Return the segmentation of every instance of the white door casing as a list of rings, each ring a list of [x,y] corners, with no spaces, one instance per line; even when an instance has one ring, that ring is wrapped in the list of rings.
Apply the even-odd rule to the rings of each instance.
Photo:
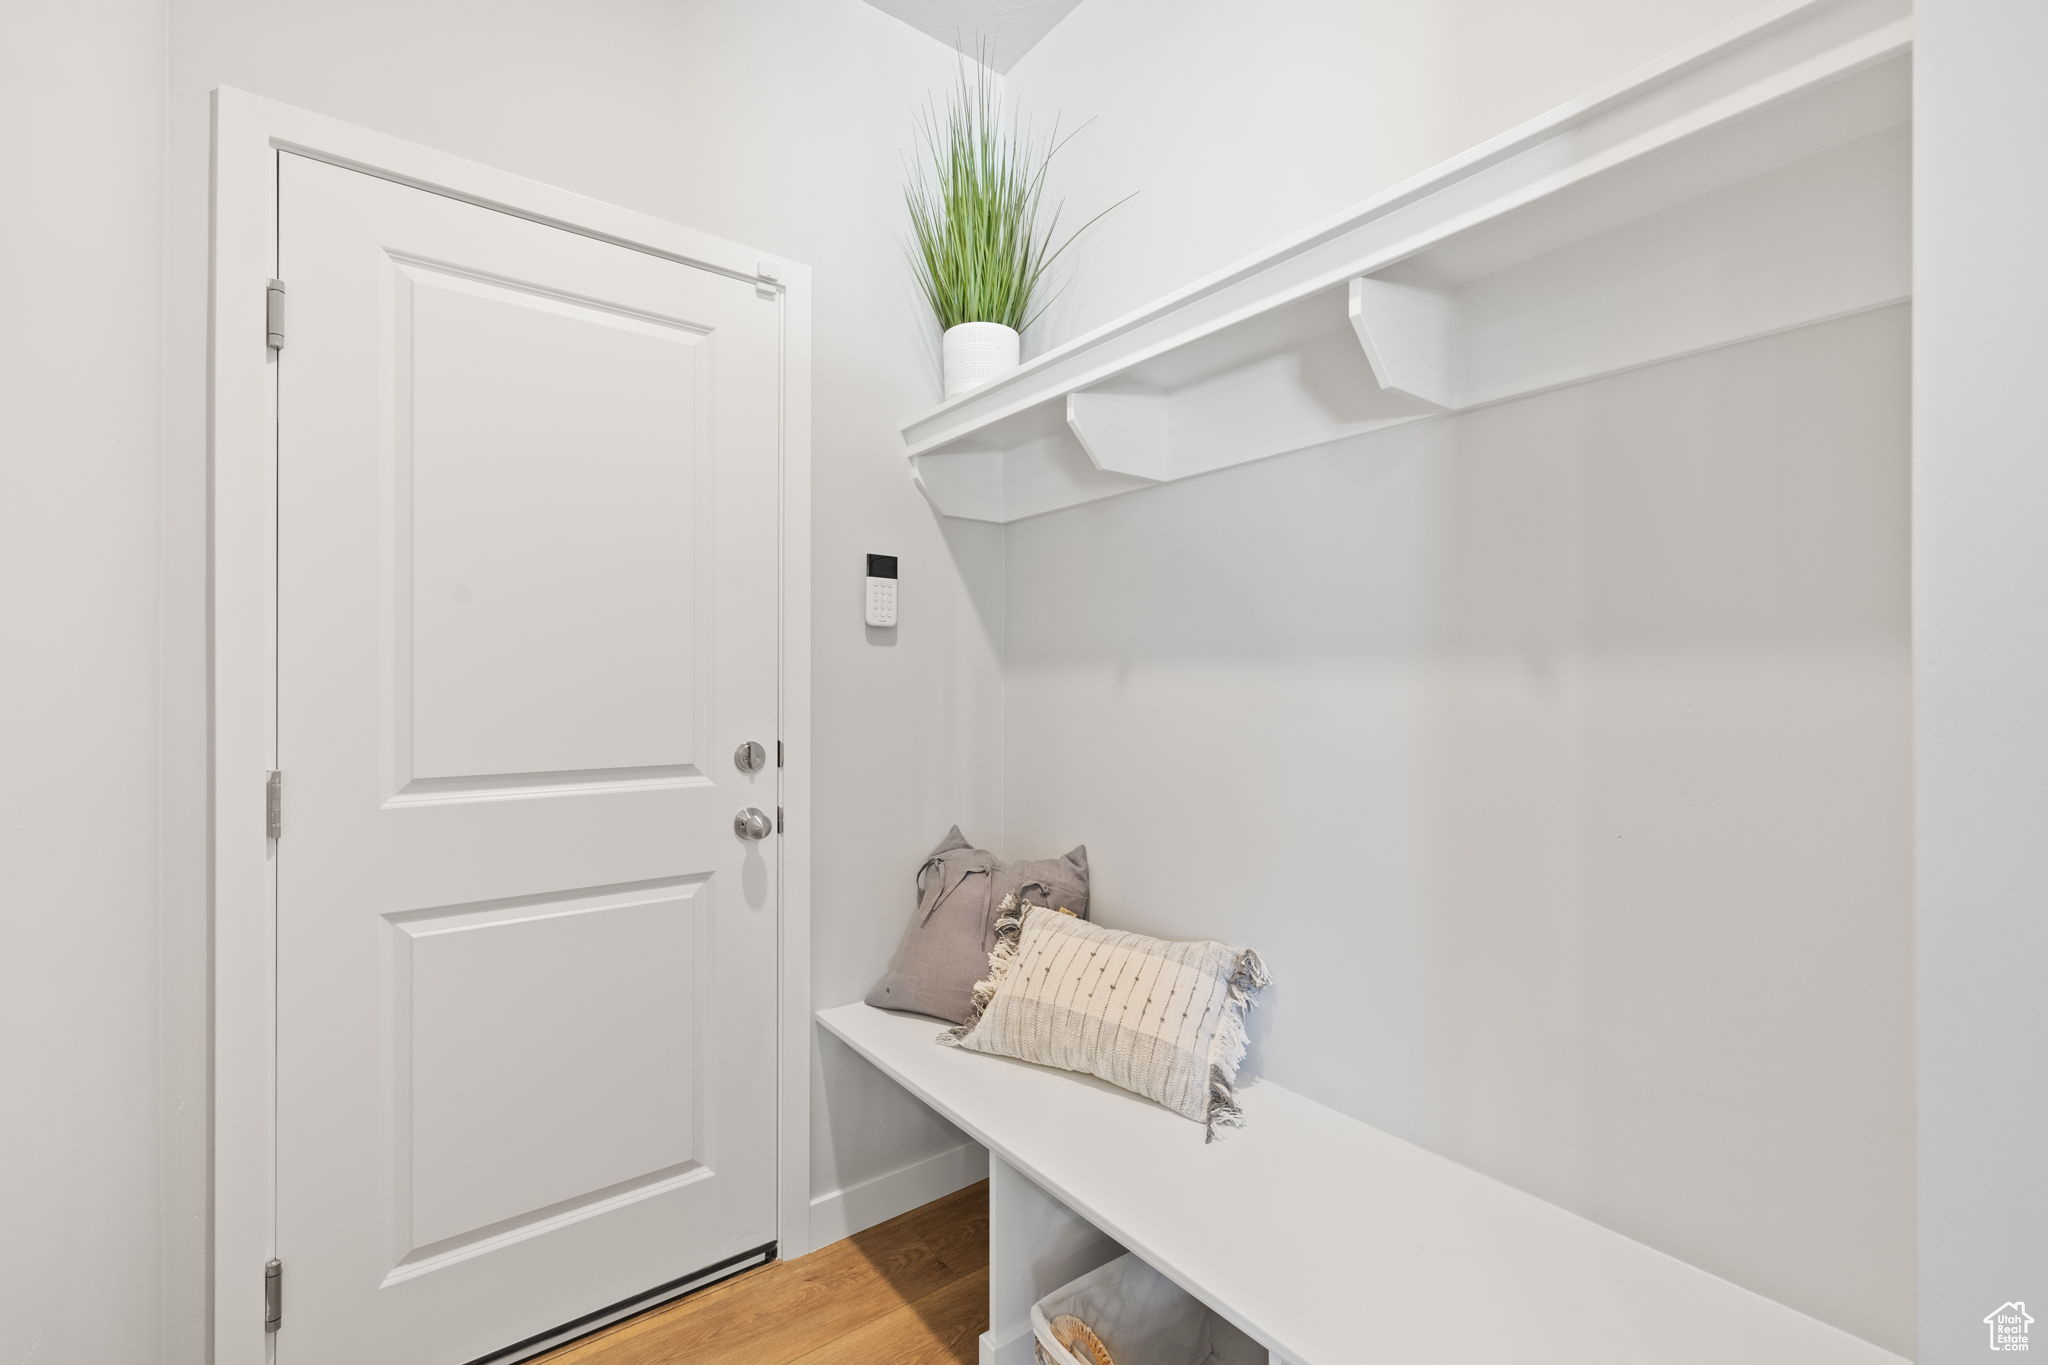
[[[261,1260],[286,1260],[288,1305],[277,1360],[465,1360],[753,1246],[806,1250],[803,1112],[808,1004],[789,989],[807,976],[802,840],[738,838],[737,809],[808,806],[801,764],[744,774],[731,757],[740,740],[807,740],[805,274],[667,226],[242,95],[218,93],[215,282],[216,1351],[221,1362],[262,1360]],[[269,269],[288,277],[290,353],[271,362],[225,340],[230,317],[249,317],[238,283]],[[252,760],[285,769],[287,835],[273,848],[248,838],[244,777]],[[270,403],[254,404],[257,374],[277,382],[278,463],[265,470]],[[255,530],[275,536],[275,596],[249,572],[270,557]],[[277,1013],[274,1039],[247,1034],[266,997]],[[275,526],[259,514],[274,471]]]

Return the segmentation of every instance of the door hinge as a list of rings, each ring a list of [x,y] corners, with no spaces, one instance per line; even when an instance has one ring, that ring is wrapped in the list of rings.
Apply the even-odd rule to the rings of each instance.
[[[778,739],[776,743],[776,765],[778,769],[784,767],[784,749],[783,742]]]
[[[282,351],[285,341],[285,298],[286,288],[282,280],[272,279],[268,282],[266,297],[267,347],[273,351]]]
[[[275,840],[281,838],[282,811],[281,806],[281,772],[272,769],[268,774],[266,782],[266,831],[268,839]]]
[[[776,830],[778,834],[782,833],[785,828],[784,808],[778,805],[776,813]]]
[[[280,1329],[282,1317],[282,1267],[280,1259],[272,1259],[265,1265],[264,1284],[264,1324],[266,1333],[274,1333]]]

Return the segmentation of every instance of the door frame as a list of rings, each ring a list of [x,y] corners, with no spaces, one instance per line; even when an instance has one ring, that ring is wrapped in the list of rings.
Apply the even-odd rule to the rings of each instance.
[[[213,937],[211,1334],[216,1365],[262,1365],[271,1355],[264,1323],[264,1269],[275,1249],[276,847],[267,837],[265,782],[276,764],[277,448],[275,369],[267,338],[266,287],[276,274],[278,156],[287,151],[749,282],[779,295],[782,321],[779,734],[782,741],[778,991],[776,1227],[782,1256],[810,1251],[811,549],[810,271],[799,263],[224,86],[213,92],[208,408],[209,498],[210,843]],[[289,775],[282,814],[289,838]]]

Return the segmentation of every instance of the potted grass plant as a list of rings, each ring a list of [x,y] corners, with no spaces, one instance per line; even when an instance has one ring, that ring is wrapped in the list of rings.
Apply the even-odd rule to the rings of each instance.
[[[977,63],[970,77],[966,61],[943,110],[934,102],[920,120],[919,159],[904,190],[912,228],[910,255],[917,282],[941,326],[945,397],[956,397],[1020,364],[1020,334],[1051,299],[1045,288],[1047,269],[1101,213],[1062,238],[1057,235],[1061,206],[1055,205],[1047,222],[1039,223],[1048,167],[1065,142],[1056,128],[1042,140],[1006,120],[986,64]]]

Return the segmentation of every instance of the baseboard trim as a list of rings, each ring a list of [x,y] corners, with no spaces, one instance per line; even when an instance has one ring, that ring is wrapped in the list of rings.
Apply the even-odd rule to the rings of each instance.
[[[1036,1341],[1028,1323],[999,1339],[994,1329],[979,1337],[979,1365],[1033,1365],[1033,1347]]]
[[[821,1248],[984,1179],[988,1173],[987,1151],[976,1143],[966,1143],[842,1189],[812,1198],[810,1209],[811,1246]]]

